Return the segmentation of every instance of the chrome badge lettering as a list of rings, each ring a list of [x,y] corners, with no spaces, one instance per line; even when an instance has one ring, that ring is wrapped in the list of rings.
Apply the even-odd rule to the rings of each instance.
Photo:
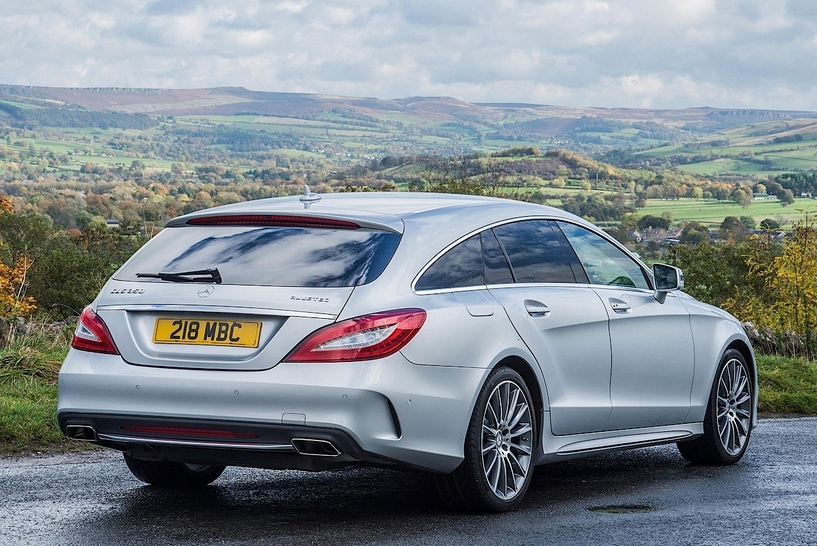
[[[294,295],[289,298],[295,301],[312,302],[321,303],[329,303],[329,298],[323,297],[317,297],[309,296],[305,297],[299,296],[294,296]]]
[[[145,292],[145,288],[113,288],[110,293],[113,294],[125,294],[140,295]]]

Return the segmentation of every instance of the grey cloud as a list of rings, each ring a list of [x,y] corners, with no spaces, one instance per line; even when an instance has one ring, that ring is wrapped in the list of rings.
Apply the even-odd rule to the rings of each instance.
[[[147,4],[144,8],[143,12],[151,16],[172,15],[183,13],[188,13],[195,10],[202,4],[197,0],[156,0]]]
[[[548,0],[199,0],[47,1],[34,4],[0,0],[0,82],[45,85],[180,87],[238,85],[261,90],[347,94],[388,98],[416,95],[452,95],[466,100],[532,102],[569,105],[682,107],[702,105],[771,108],[817,109],[817,95],[813,75],[817,70],[817,3],[807,0],[780,2],[733,0]]]
[[[470,2],[441,2],[437,0],[400,1],[402,13],[407,23],[435,27],[467,27],[478,23],[480,14],[487,13],[486,4],[478,0]]]
[[[817,4],[812,0],[789,0],[786,8],[787,12],[794,17],[814,20],[817,19]]]

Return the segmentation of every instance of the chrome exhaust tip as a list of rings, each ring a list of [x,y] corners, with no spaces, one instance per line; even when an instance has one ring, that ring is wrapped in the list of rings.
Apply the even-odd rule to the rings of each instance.
[[[98,437],[94,428],[88,425],[66,425],[66,433],[69,438],[79,441],[94,442],[98,441]]]
[[[292,438],[291,443],[294,448],[299,454],[303,455],[327,457],[336,457],[342,454],[334,444],[327,440],[300,438]]]

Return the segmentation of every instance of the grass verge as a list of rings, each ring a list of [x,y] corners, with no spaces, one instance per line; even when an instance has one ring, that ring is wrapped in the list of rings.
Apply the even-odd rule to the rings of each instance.
[[[817,414],[817,362],[811,362],[804,359],[774,356],[758,355],[759,412],[763,413],[784,414],[804,414],[813,415]]]
[[[5,349],[0,350],[0,455],[41,451],[65,451],[81,449],[82,446],[70,441],[61,434],[56,421],[57,396],[57,380],[59,368],[67,352],[67,342],[64,333],[44,330],[12,340]]]
[[[57,395],[57,378],[59,367],[67,352],[65,340],[60,337],[47,339],[42,336],[35,336],[23,342],[13,342],[5,349],[0,350],[0,455],[29,453],[41,451],[50,452],[77,451],[91,448],[89,445],[70,441],[61,434],[56,421]],[[758,368],[760,392],[759,409],[760,413],[783,414],[817,415],[817,363],[801,359],[758,355]]]

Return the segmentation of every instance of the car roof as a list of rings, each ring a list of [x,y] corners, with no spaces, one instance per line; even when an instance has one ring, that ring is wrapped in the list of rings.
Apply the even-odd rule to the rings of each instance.
[[[223,215],[258,214],[276,214],[322,218],[330,218],[355,221],[363,227],[389,230],[402,233],[406,221],[421,222],[444,217],[446,222],[469,225],[476,220],[485,223],[516,217],[533,216],[545,216],[570,220],[589,225],[577,217],[562,210],[547,206],[500,198],[466,195],[411,192],[322,193],[319,200],[304,202],[300,196],[263,199],[221,206],[184,215],[168,222],[168,227],[183,225],[191,218]]]

